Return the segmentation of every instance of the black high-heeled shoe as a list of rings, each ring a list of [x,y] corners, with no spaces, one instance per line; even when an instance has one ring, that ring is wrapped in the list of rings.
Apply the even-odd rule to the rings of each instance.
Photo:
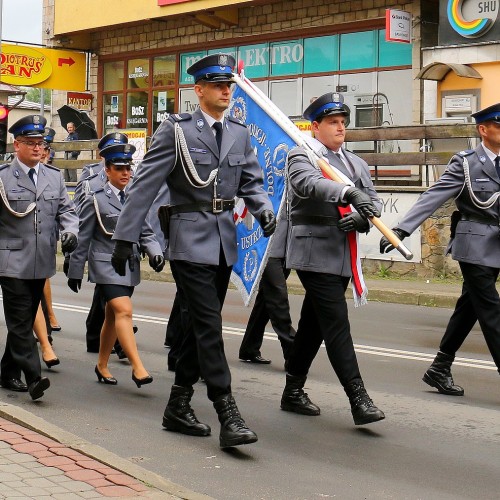
[[[117,384],[117,379],[116,379],[113,377],[104,377],[101,373],[96,364],[95,368],[95,372],[97,376],[99,382],[103,382],[104,384],[115,385]]]
[[[134,373],[132,373],[132,379],[136,384],[139,389],[142,385],[144,385],[152,383],[153,379],[154,378],[150,375],[147,376],[139,379],[139,378],[136,377]]]
[[[49,369],[53,366],[59,365],[60,364],[60,360],[57,357],[49,360],[46,360],[42,358],[48,369]]]

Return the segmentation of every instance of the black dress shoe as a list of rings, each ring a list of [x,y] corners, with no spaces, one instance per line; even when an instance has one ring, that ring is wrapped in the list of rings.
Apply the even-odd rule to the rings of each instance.
[[[23,382],[19,379],[13,378],[9,379],[1,379],[0,381],[0,385],[4,388],[12,391],[19,392],[27,392],[28,390],[28,386]]]
[[[132,380],[134,381],[138,388],[139,388],[143,385],[149,384],[153,382],[153,377],[150,375],[147,376],[142,378],[137,378],[133,372],[132,374]]]
[[[41,377],[28,385],[28,390],[33,401],[34,400],[39,399],[44,395],[44,391],[50,387],[50,380],[45,377]]]
[[[118,380],[113,377],[107,377],[103,376],[96,365],[95,368],[95,372],[97,376],[99,382],[103,382],[104,384],[113,385],[117,385],[117,381]]]
[[[245,356],[240,355],[239,358],[242,362],[243,361],[256,364],[271,364],[271,360],[269,359],[264,358],[260,355],[253,355]]]
[[[46,360],[42,358],[48,369],[49,369],[53,366],[59,365],[60,363],[60,361],[57,357],[49,360]]]

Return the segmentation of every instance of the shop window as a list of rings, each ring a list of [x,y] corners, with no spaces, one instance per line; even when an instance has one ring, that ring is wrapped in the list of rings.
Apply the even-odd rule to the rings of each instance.
[[[385,39],[386,30],[379,30],[379,57],[378,66],[382,67],[393,66],[400,66],[407,65],[411,66],[412,62],[412,45],[408,43],[387,42]]]
[[[152,121],[152,132],[154,133],[160,124],[167,118],[169,114],[174,112],[175,98],[175,94],[174,90],[166,90],[164,91],[154,91],[153,94]]]
[[[103,89],[104,91],[123,90],[124,72],[124,61],[114,61],[103,64],[104,82]]]
[[[128,61],[127,82],[127,88],[132,89],[141,89],[148,88],[150,84],[149,65],[149,58],[141,58],[139,59],[132,59]]]
[[[127,95],[127,113],[126,128],[147,128],[148,124],[148,94],[145,90],[141,92],[129,92]]]
[[[292,41],[270,43],[270,50],[269,48],[271,67],[271,76],[277,76],[294,75],[301,74],[303,70],[304,48],[301,40],[290,40]]]
[[[192,76],[187,73],[187,69],[193,64],[200,59],[206,55],[206,51],[201,51],[197,52],[185,53],[180,55],[180,65],[179,84],[194,84],[194,80]]]
[[[270,81],[269,86],[270,98],[273,102],[276,105],[288,116],[294,116],[301,115],[302,111],[299,107],[302,100],[301,94],[302,78],[297,78],[299,79]]]
[[[152,87],[161,87],[173,85],[175,84],[176,56],[174,55],[168,55],[166,56],[157,57],[153,59],[153,78]]]
[[[332,35],[334,36],[329,36],[310,38],[304,40],[304,73],[316,73],[338,71],[339,67],[339,49],[338,45],[339,39],[338,35]]]
[[[342,71],[355,69],[372,68],[377,66],[377,50],[378,44],[377,35],[377,31],[369,31],[365,32],[340,34],[340,70]]]
[[[125,127],[123,116],[123,94],[105,94],[103,97],[103,128],[106,134],[116,129],[121,129]]]

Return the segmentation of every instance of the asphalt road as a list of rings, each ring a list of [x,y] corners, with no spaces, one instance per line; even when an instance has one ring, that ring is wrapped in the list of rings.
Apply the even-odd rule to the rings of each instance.
[[[363,378],[373,400],[387,414],[384,421],[364,427],[353,426],[348,401],[322,349],[312,367],[306,387],[311,398],[323,411],[317,418],[281,412],[279,402],[285,379],[280,346],[270,328],[261,353],[274,361],[270,366],[259,366],[238,362],[238,349],[249,312],[236,292],[229,291],[224,312],[224,342],[233,377],[233,393],[246,422],[259,435],[259,443],[227,451],[218,449],[219,427],[214,409],[206,397],[206,385],[197,383],[192,403],[199,419],[212,427],[212,436],[201,438],[178,435],[161,429],[161,418],[174,376],[166,370],[166,350],[163,346],[166,321],[171,306],[174,287],[170,283],[144,282],[135,290],[134,299],[138,341],[143,361],[154,377],[153,384],[136,389],[128,363],[113,357],[109,368],[119,382],[117,386],[99,385],[93,371],[97,355],[85,353],[85,319],[94,286],[85,282],[78,296],[67,288],[62,273],[52,280],[53,298],[62,331],[54,334],[54,347],[62,363],[50,371],[43,369],[53,384],[44,397],[34,404],[26,395],[0,391],[0,399],[16,404],[60,427],[182,485],[218,499],[453,499],[466,498],[497,499],[500,473],[500,380],[478,329],[473,330],[454,369],[455,380],[466,388],[464,398],[440,396],[421,381],[422,374],[431,362],[451,310],[373,302],[356,310],[350,302],[351,324]],[[291,296],[292,312],[296,325],[302,296]],[[0,341],[2,352],[5,328],[2,309],[0,316]]]

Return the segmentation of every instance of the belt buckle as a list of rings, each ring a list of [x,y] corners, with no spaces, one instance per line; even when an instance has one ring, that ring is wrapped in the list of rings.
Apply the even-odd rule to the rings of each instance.
[[[216,214],[223,212],[223,199],[213,199],[212,207],[212,211],[215,215]]]

